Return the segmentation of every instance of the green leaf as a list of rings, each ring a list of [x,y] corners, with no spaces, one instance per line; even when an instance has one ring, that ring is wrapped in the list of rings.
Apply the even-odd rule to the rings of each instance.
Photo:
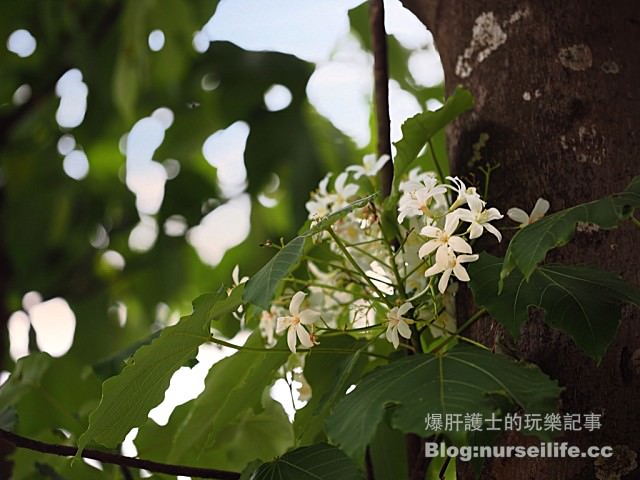
[[[378,195],[375,193],[350,203],[344,207],[324,217],[316,224],[300,235],[306,237],[316,234],[326,229],[355,209],[364,207],[372,201]]]
[[[518,232],[511,241],[505,256],[506,261],[501,273],[503,279],[509,275],[516,265],[527,280],[531,277],[537,265],[543,261],[548,251],[556,247],[564,245],[571,240],[579,223],[595,224],[603,229],[611,229],[616,227],[620,221],[630,215],[630,209],[640,206],[640,177],[635,177],[624,192],[562,210],[546,217],[526,227]]]
[[[145,345],[148,345],[160,335],[161,331],[157,331],[145,338],[136,342],[128,347],[92,365],[91,368],[93,371],[100,379],[105,380],[110,377],[117,375],[122,369],[126,365],[126,361],[140,348]]]
[[[362,350],[367,346],[363,340],[359,341],[347,335],[325,337],[320,344],[310,350],[305,360],[304,377],[311,386],[313,394],[307,405],[296,413],[294,427],[298,445],[313,444],[320,440],[324,440],[323,435],[324,422],[337,400],[341,398],[349,386],[357,381],[367,363],[367,358],[362,354]],[[352,354],[336,353],[330,353],[325,350],[352,350]]]
[[[616,201],[623,207],[640,208],[640,176],[635,176],[623,192],[615,196]]]
[[[262,351],[242,350],[233,355],[222,360],[214,365],[206,378],[204,391],[194,402],[193,406],[186,419],[175,434],[172,451],[169,457],[171,462],[181,462],[186,455],[202,453],[207,447],[213,445],[229,423],[237,419],[247,410],[260,405],[261,395],[264,389],[271,384],[278,369],[289,357],[289,352],[283,349]],[[245,344],[249,348],[258,348],[264,346],[259,331],[254,331]],[[281,348],[283,339],[278,343]]]
[[[522,324],[528,319],[528,306],[536,306],[545,310],[545,321],[550,325],[566,332],[584,352],[596,359],[600,359],[615,336],[621,317],[621,305],[625,303],[640,305],[640,293],[615,274],[595,269],[582,267],[556,266],[536,267],[528,280],[517,270],[504,280],[502,294],[497,294],[503,260],[482,252],[478,261],[469,266],[470,284],[477,304],[485,306],[491,315],[506,327],[513,336],[519,335]]]
[[[364,378],[357,388],[337,404],[326,425],[327,433],[330,439],[354,459],[361,460],[368,444],[372,441],[387,408],[393,409],[390,413],[390,426],[404,433],[429,434],[425,429],[424,418],[427,413],[452,414],[462,414],[476,412],[487,415],[494,411],[493,397],[498,395],[529,412],[543,413],[554,410],[560,388],[535,366],[514,362],[510,359],[473,346],[461,344],[441,355],[423,354],[410,356],[374,370]]]
[[[286,245],[246,283],[244,290],[243,298],[244,302],[254,304],[268,310],[279,283],[297,264],[302,256],[305,238],[302,236],[297,236]]]
[[[436,111],[427,111],[416,115],[406,120],[402,126],[402,139],[394,144],[398,150],[394,160],[394,176],[392,197],[397,196],[400,182],[412,163],[417,157],[420,151],[434,135],[452,121],[463,113],[472,108],[473,104],[473,98],[468,90],[458,87],[446,101],[442,107]]]
[[[97,408],[90,416],[88,428],[79,439],[78,452],[81,452],[88,442],[94,441],[109,447],[113,447],[120,443],[131,429],[143,425],[150,410],[161,402],[174,372],[197,354],[198,347],[209,339],[209,327],[211,321],[232,307],[227,304],[219,313],[216,309],[217,302],[227,297],[223,292],[201,296],[194,301],[194,310],[192,314],[181,319],[178,324],[164,329],[160,336],[149,345],[140,348],[120,374],[105,381],[103,385],[102,398]]]
[[[369,449],[375,480],[395,480],[403,478],[409,478],[406,443],[405,435],[400,432],[389,427],[388,422],[383,420],[379,424],[377,431],[369,446]]]
[[[354,463],[338,448],[324,444],[319,444],[313,446],[299,448],[289,452],[272,462],[263,465],[259,467],[252,478],[258,480],[363,480],[363,476]]]
[[[0,389],[0,411],[13,406],[26,394],[39,387],[41,381],[44,375],[50,366],[52,359],[47,353],[34,353],[19,359],[13,372],[5,384]]]
[[[203,457],[210,466],[226,470],[237,471],[241,470],[250,462],[257,459],[268,461],[284,453],[294,445],[293,430],[290,421],[281,404],[270,398],[268,390],[263,401],[264,411],[257,413],[250,409],[245,412],[240,418],[226,426],[219,436],[218,440],[205,451]]]

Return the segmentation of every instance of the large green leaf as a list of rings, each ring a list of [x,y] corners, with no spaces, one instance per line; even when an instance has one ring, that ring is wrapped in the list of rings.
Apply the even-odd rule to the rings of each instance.
[[[320,444],[307,447],[303,447],[289,452],[272,462],[260,466],[252,476],[252,480],[360,480],[364,478],[354,463],[338,448],[324,444]]]
[[[202,295],[194,301],[194,310],[192,314],[181,319],[178,324],[165,329],[160,336],[149,345],[140,348],[120,374],[104,382],[102,398],[97,408],[90,416],[88,428],[79,439],[79,453],[91,440],[109,447],[117,446],[132,428],[144,425],[150,410],[161,402],[174,372],[189,360],[195,357],[198,347],[209,339],[210,322],[220,315],[225,314],[232,305],[225,303],[225,308],[216,311],[216,303],[226,298],[226,293]]]
[[[7,381],[0,389],[0,411],[8,407],[13,406],[26,394],[39,387],[41,379],[50,366],[52,358],[46,353],[35,353],[19,359],[13,372]]]
[[[348,335],[328,336],[318,345],[309,351],[305,360],[304,375],[311,387],[313,394],[307,405],[296,413],[294,428],[298,445],[308,445],[324,439],[323,436],[324,422],[336,401],[340,399],[349,386],[357,381],[367,363],[367,357],[361,354],[367,344],[363,341],[359,341]],[[349,354],[339,353],[328,353],[332,350],[341,350],[354,352]]]
[[[615,274],[595,269],[582,267],[556,266],[536,267],[528,280],[517,270],[504,279],[502,293],[497,295],[503,260],[482,252],[478,261],[469,266],[472,289],[477,303],[486,307],[492,316],[506,327],[512,335],[517,336],[523,323],[528,319],[528,306],[536,306],[545,310],[545,322],[564,331],[572,337],[576,344],[590,356],[599,360],[615,336],[621,317],[621,305],[625,303],[640,305],[640,293]]]
[[[123,369],[126,364],[126,361],[141,347],[149,344],[161,334],[161,331],[157,331],[147,337],[140,340],[120,351],[112,355],[93,364],[91,367],[94,373],[103,380],[118,374]]]
[[[384,420],[379,423],[377,431],[369,446],[370,457],[375,480],[393,480],[409,478],[407,452],[405,435],[389,426],[387,421]]]
[[[427,413],[452,414],[478,413],[488,415],[495,410],[495,395],[504,398],[528,412],[542,413],[554,410],[560,388],[535,366],[512,361],[508,358],[477,347],[461,344],[441,355],[427,354],[413,355],[376,369],[363,378],[362,382],[336,406],[326,425],[327,433],[330,439],[356,460],[362,460],[366,448],[373,438],[387,408],[394,408],[390,414],[390,426],[402,432],[423,435],[433,433],[425,429],[424,417]]]
[[[247,303],[252,303],[263,308],[263,309],[268,310],[279,283],[297,264],[302,256],[305,238],[302,236],[297,236],[286,245],[248,281],[244,290],[243,300]]]
[[[263,351],[243,350],[215,364],[210,371],[205,381],[205,391],[195,400],[191,410],[175,436],[171,453],[169,457],[171,462],[179,462],[189,455],[195,454],[196,456],[215,443],[220,435],[228,425],[249,409],[260,406],[261,394],[266,387],[271,384],[278,369],[287,359],[290,354],[287,350],[279,348],[278,350],[267,350]],[[247,341],[245,345],[250,348],[258,348],[263,346],[263,342],[257,329]]]
[[[473,107],[473,99],[469,91],[459,86],[446,101],[442,107],[436,111],[427,111],[416,115],[406,120],[402,127],[403,138],[395,144],[397,151],[394,161],[393,196],[397,194],[400,182],[412,163],[417,157],[420,151],[435,134],[460,115]]]
[[[572,239],[578,225],[583,223],[588,224],[594,224],[603,229],[611,229],[616,227],[621,219],[627,218],[631,214],[631,209],[640,207],[640,177],[635,177],[624,192],[587,203],[578,205],[552,214],[528,226],[517,233],[510,242],[505,258],[505,262],[501,274],[501,278],[506,278],[516,265],[527,280],[531,277],[537,265],[543,261],[548,251],[556,247],[564,245]]]
[[[233,471],[240,471],[250,462],[257,459],[268,461],[284,453],[294,445],[293,430],[288,417],[280,403],[270,398],[268,390],[263,399],[263,410],[257,414],[251,409],[246,411],[235,421],[228,424],[224,429],[216,442],[207,449],[204,456],[208,465],[221,469]]]

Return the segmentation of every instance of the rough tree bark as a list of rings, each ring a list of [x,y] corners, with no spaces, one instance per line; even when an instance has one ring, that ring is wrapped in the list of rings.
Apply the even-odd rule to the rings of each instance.
[[[456,174],[472,178],[479,163],[469,164],[482,133],[489,137],[481,151],[482,160],[502,165],[492,175],[489,201],[503,212],[514,205],[529,210],[540,195],[550,201],[553,211],[622,190],[634,175],[640,174],[640,63],[636,54],[640,40],[640,2],[625,0],[598,1],[582,0],[519,2],[511,0],[447,0],[402,0],[432,30],[444,67],[448,92],[460,83],[470,89],[477,102],[472,113],[463,117],[448,132],[451,167]],[[517,345],[526,357],[566,387],[562,397],[561,411],[573,413],[602,412],[602,430],[591,433],[585,431],[567,435],[562,439],[579,445],[616,445],[616,460],[600,467],[588,459],[497,459],[489,463],[481,477],[488,479],[594,479],[640,478],[636,454],[640,448],[640,311],[628,307],[617,337],[599,366],[578,350],[567,336],[547,328],[533,312]],[[640,229],[629,226],[606,232],[585,228],[578,232],[573,242],[550,259],[561,263],[588,264],[618,273],[635,286],[640,286]],[[498,327],[488,319],[476,325],[471,335],[490,345]],[[530,439],[505,436],[500,441],[507,445],[538,443]],[[460,309],[467,312],[473,308],[469,293],[462,295]],[[493,252],[503,253],[506,241]]]

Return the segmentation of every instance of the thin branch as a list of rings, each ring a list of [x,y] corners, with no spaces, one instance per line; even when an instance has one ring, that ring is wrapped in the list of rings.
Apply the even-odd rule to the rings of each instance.
[[[196,477],[208,479],[229,480],[240,479],[240,473],[214,469],[160,463],[148,460],[133,458],[91,449],[84,449],[81,456],[105,463],[145,470],[171,475]],[[48,454],[70,457],[74,457],[77,452],[77,447],[47,443],[28,438],[0,429],[0,438],[14,446]]]
[[[377,156],[391,155],[389,100],[389,81],[387,52],[386,33],[384,23],[384,11],[383,0],[369,0],[369,17],[374,59],[374,91],[377,131]],[[382,185],[382,198],[386,197],[390,194],[393,180],[393,164],[389,160],[380,172],[380,177]]]
[[[391,308],[394,306],[372,281],[370,277],[364,272],[357,262],[351,255],[342,241],[333,230],[330,225],[325,229],[331,236],[335,242],[346,258],[359,273],[363,276],[365,280],[373,290],[377,293],[378,297],[382,300]]]

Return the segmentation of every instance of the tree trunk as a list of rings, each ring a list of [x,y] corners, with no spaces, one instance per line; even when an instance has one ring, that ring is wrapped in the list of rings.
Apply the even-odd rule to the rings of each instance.
[[[470,0],[402,0],[432,31],[444,65],[447,92],[460,84],[469,88],[477,101],[473,112],[463,117],[448,132],[451,168],[455,174],[472,179],[483,179],[476,168],[487,161],[501,166],[491,176],[489,202],[504,212],[514,205],[529,211],[539,196],[551,201],[551,212],[623,190],[632,177],[639,174],[640,130],[640,63],[635,53],[640,43],[640,2],[624,0],[601,2],[583,0],[520,2],[505,0],[474,1]],[[567,336],[543,325],[538,314],[532,314],[517,344],[527,360],[537,364],[565,387],[560,408],[563,413],[603,413],[601,430],[567,433],[561,440],[583,446],[616,446],[616,460],[601,466],[592,459],[498,459],[488,462],[481,478],[511,479],[593,479],[640,478],[636,454],[640,449],[640,311],[627,306],[619,333],[600,365],[585,356]],[[574,240],[546,260],[572,264],[587,264],[618,273],[636,287],[640,285],[640,230],[627,224],[616,230],[603,232],[590,228],[579,229]],[[490,345],[498,327],[488,319],[476,325],[470,335]],[[506,434],[500,441],[506,445],[535,444],[539,441]],[[469,293],[462,292],[460,303],[461,317],[474,308]],[[482,160],[470,163],[475,151],[480,153]],[[483,148],[479,142],[481,134],[488,135]],[[493,252],[504,254],[505,242]]]

